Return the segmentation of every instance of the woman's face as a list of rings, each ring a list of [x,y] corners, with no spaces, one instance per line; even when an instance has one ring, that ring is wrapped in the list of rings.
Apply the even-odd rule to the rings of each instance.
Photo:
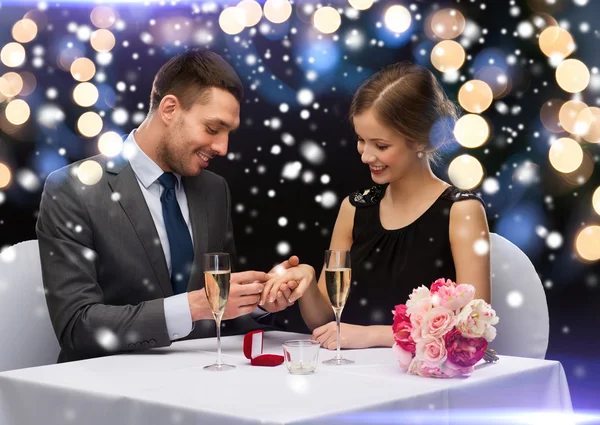
[[[369,166],[372,180],[378,184],[388,183],[401,178],[421,166],[421,161],[417,156],[417,151],[397,132],[381,123],[376,117],[372,107],[361,114],[354,116],[353,121],[355,132],[358,138],[357,147],[363,163]]]

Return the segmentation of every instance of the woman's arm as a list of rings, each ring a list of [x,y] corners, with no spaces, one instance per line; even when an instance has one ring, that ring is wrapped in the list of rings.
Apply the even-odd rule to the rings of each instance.
[[[475,298],[480,298],[491,304],[490,236],[485,211],[482,204],[477,200],[456,201],[450,209],[450,230],[449,230],[451,249],[456,271],[456,283],[472,284],[475,288]]]
[[[302,317],[308,327],[311,331],[318,327],[323,325],[334,319],[333,311],[328,297],[326,288],[324,267],[323,265],[318,282],[314,281],[306,292],[299,301],[299,305]],[[349,251],[352,245],[352,233],[355,209],[350,203],[347,196],[342,202],[334,228],[330,244],[330,249],[348,250]]]
[[[341,323],[341,338],[340,342],[341,348],[360,349],[375,347],[392,347],[394,343],[394,339],[392,330],[392,326],[380,325],[376,325],[364,326]],[[318,341],[324,348],[332,350],[337,349],[337,325],[334,320],[324,325],[315,329],[312,335],[312,339]]]

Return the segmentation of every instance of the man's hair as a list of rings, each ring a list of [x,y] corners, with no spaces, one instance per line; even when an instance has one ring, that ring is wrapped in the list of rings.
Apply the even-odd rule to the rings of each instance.
[[[243,96],[243,87],[240,79],[234,70],[220,55],[206,50],[190,49],[172,58],[161,67],[154,78],[150,99],[150,114],[154,113],[158,107],[163,97],[169,94],[176,96],[184,110],[189,110],[196,102],[203,103],[208,101],[208,89],[212,87],[222,89],[230,93],[241,103]]]

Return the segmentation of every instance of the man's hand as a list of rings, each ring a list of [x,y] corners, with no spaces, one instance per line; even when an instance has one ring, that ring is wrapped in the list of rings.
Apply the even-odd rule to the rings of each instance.
[[[279,312],[294,304],[295,303],[289,301],[292,291],[299,285],[294,281],[290,281],[286,285],[282,285],[276,295],[274,300],[270,303],[268,300],[261,305],[261,308],[271,313]],[[289,259],[276,266],[268,272],[269,277],[273,277],[284,273],[290,268],[298,266],[299,262],[299,258],[296,256],[291,256]]]
[[[265,272],[251,271],[231,273],[231,282],[229,296],[223,317],[224,321],[251,313],[257,306],[264,286],[264,282],[268,280],[268,276]],[[207,319],[212,319],[213,317],[206,295],[205,290],[199,290],[188,292],[188,299],[192,316],[192,321]]]
[[[311,265],[301,264],[297,266],[290,268],[283,273],[275,276],[266,283],[259,305],[263,305],[267,303],[273,303],[278,297],[278,291],[283,292],[286,288],[292,291],[288,299],[290,304],[294,302],[301,297],[315,279],[315,270]]]

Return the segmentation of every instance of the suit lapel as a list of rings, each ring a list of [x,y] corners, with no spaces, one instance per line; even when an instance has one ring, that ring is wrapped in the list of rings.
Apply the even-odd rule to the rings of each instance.
[[[182,180],[187,200],[192,228],[194,244],[194,259],[187,290],[194,290],[204,288],[203,265],[203,255],[207,249],[208,229],[207,206],[207,201],[206,196],[200,184],[202,178],[202,174],[197,177],[183,177]]]
[[[128,161],[120,155],[113,162],[113,167],[107,168],[108,183],[112,190],[120,195],[119,203],[125,212],[136,232],[144,248],[152,266],[157,279],[165,297],[173,295],[173,291],[164,254],[156,228],[149,210],[134,173]]]

